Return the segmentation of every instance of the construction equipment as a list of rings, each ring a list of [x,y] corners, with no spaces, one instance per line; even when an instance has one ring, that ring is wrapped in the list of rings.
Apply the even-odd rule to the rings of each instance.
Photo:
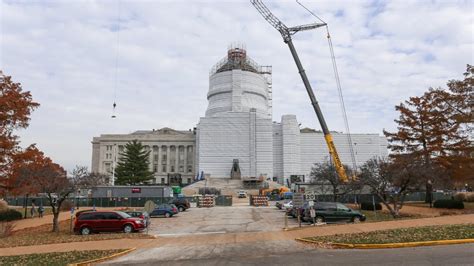
[[[348,182],[348,177],[337,152],[334,142],[326,123],[319,105],[316,99],[310,83],[307,77],[292,41],[291,36],[298,32],[326,26],[326,23],[315,23],[297,26],[289,28],[282,22],[259,0],[251,0],[252,4],[267,21],[271,25],[278,31],[279,31],[284,41],[288,46],[293,57],[308,94],[320,124],[332,159],[340,179],[344,182]]]

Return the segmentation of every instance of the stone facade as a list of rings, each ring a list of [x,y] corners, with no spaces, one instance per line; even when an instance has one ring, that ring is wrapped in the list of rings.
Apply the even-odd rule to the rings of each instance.
[[[92,171],[112,175],[114,163],[120,160],[120,152],[122,152],[126,143],[135,140],[141,142],[145,149],[150,150],[149,166],[149,170],[153,172],[155,176],[154,184],[169,184],[168,174],[181,174],[183,183],[190,183],[194,178],[196,170],[195,165],[195,132],[190,130],[188,131],[180,131],[167,128],[163,128],[158,130],[139,131],[129,134],[103,134],[99,137],[94,137],[92,143]]]

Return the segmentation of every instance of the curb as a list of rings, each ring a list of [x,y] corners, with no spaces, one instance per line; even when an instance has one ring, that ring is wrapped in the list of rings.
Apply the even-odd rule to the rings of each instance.
[[[72,264],[68,264],[68,266],[83,266],[90,265],[94,263],[97,263],[112,259],[113,258],[121,256],[136,250],[136,248],[131,248],[123,251],[104,257],[90,260]]]
[[[297,238],[296,240],[302,242],[314,244],[325,244],[336,248],[355,249],[374,249],[395,248],[399,248],[414,247],[425,246],[446,245],[459,244],[474,243],[474,239],[461,239],[447,240],[427,241],[411,242],[399,243],[377,244],[356,244],[336,243],[332,243],[315,241],[301,238]]]

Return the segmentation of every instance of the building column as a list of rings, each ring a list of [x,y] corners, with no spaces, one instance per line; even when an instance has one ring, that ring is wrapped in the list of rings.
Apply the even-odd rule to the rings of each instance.
[[[176,145],[175,148],[175,172],[178,173],[179,173],[179,145]]]
[[[165,174],[169,172],[170,172],[170,160],[171,150],[171,146],[169,145],[165,147],[167,147],[167,168]]]
[[[184,174],[188,174],[188,169],[187,165],[188,163],[187,161],[188,157],[187,159],[188,153],[188,146],[184,145],[186,146],[183,146],[184,151],[183,151],[184,167]]]
[[[158,148],[158,169],[157,173],[163,172],[162,171],[162,147],[158,145],[157,144]]]

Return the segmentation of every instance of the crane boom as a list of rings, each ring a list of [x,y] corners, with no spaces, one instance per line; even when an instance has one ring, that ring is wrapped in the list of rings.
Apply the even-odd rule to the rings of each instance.
[[[296,32],[314,29],[319,27],[326,26],[326,23],[316,23],[298,26],[289,28],[274,15],[271,12],[260,0],[251,0],[252,4],[259,12],[275,29],[279,31],[282,36],[284,41],[288,46],[295,62],[306,89],[319,122],[321,126],[328,149],[340,179],[344,182],[348,182],[348,177],[337,152],[332,135],[331,135],[319,105],[317,101],[312,88],[292,41],[291,35],[295,34]]]

